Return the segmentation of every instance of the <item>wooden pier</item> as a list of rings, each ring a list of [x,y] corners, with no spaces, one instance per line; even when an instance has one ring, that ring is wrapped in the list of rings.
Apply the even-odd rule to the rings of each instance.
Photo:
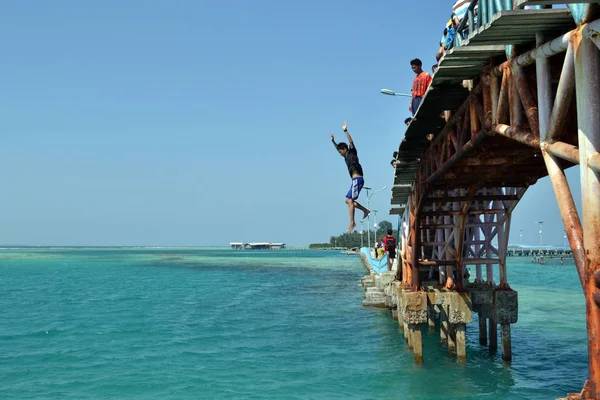
[[[600,399],[600,39],[599,0],[590,0],[583,4],[551,0],[473,0],[457,31],[467,33],[455,37],[454,47],[445,54],[422,102],[400,143],[390,213],[402,215],[400,251],[401,264],[390,282],[387,272],[372,278],[374,284],[396,299],[397,315],[417,360],[421,359],[420,324],[430,323],[432,309],[442,317],[442,339],[459,359],[463,359],[464,325],[470,322],[474,311],[480,315],[480,341],[495,346],[496,325],[500,323],[503,360],[511,360],[510,325],[518,320],[518,294],[510,288],[506,265],[512,212],[527,189],[542,177],[550,176],[575,265],[580,277],[586,303],[589,365],[589,376],[581,393],[571,394],[569,398]],[[578,214],[564,171],[575,164],[580,166],[582,214]],[[463,282],[463,272],[469,264],[475,268],[474,284]],[[551,8],[558,3],[566,3],[566,7]],[[369,278],[362,282],[370,286]]]

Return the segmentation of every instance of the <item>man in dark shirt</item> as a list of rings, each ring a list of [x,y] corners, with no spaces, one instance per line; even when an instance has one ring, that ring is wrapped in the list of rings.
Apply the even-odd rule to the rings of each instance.
[[[360,191],[364,185],[363,172],[352,138],[347,129],[347,123],[344,121],[343,129],[349,142],[349,145],[343,142],[336,143],[333,134],[331,134],[331,141],[338,152],[345,160],[350,175],[352,179],[352,183],[350,189],[347,194],[345,201],[348,205],[350,218],[350,225],[347,232],[351,232],[356,226],[354,216],[356,207],[357,208],[364,212],[363,219],[369,215],[370,211],[361,205],[356,200],[358,199]]]

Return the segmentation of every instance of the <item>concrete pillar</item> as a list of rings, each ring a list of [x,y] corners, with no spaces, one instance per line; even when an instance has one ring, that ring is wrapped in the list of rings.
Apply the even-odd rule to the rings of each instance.
[[[408,327],[408,324],[405,320],[403,323],[403,327],[404,339],[406,343],[409,343],[409,337],[410,335]]]
[[[480,345],[485,346],[487,345],[487,332],[486,319],[483,315],[483,313],[479,313],[479,341]]]
[[[455,325],[453,324],[448,323],[448,336],[447,334],[448,352],[451,353],[455,353],[456,351],[456,332]]]
[[[397,316],[397,318],[400,329],[403,329],[404,322],[403,319],[403,313],[400,305],[398,305]]]
[[[413,352],[413,332],[411,328],[412,324],[407,324],[407,337],[405,338],[407,341],[409,349],[409,351]]]
[[[440,340],[442,345],[446,345],[448,342],[448,330],[449,328],[447,310],[447,306],[441,304],[440,309]]]
[[[489,347],[490,351],[494,351],[497,350],[497,325],[494,319],[493,318],[489,318],[488,322],[489,328]]]
[[[428,307],[428,326],[429,330],[435,330],[435,305],[431,305],[431,303]]]
[[[466,361],[466,323],[459,323],[455,325],[456,339],[456,347],[457,359],[460,363]]]
[[[414,356],[415,362],[420,363],[424,362],[423,361],[422,338],[422,336],[419,324],[410,324],[409,327],[413,353],[414,351]]]
[[[512,361],[511,341],[510,324],[502,324],[501,327],[502,352],[502,357],[503,361],[507,361],[508,362]]]

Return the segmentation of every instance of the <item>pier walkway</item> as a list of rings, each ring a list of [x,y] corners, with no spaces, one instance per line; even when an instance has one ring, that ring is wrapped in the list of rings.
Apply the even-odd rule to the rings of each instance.
[[[452,312],[460,309],[463,300],[470,312],[479,312],[480,338],[495,336],[497,324],[501,324],[503,360],[511,360],[510,325],[517,320],[517,293],[511,289],[506,270],[511,214],[527,189],[542,177],[550,176],[586,301],[589,365],[589,378],[581,392],[569,398],[600,399],[600,50],[600,8],[597,0],[582,4],[553,0],[473,0],[457,31],[465,30],[465,36],[457,35],[453,48],[444,55],[422,102],[400,143],[391,202],[391,213],[402,215],[400,253],[402,261],[393,283],[406,300],[397,302],[398,318],[411,323],[416,333],[419,324],[427,323],[426,312],[434,307],[451,321],[448,330],[461,336],[463,320],[452,323]],[[575,165],[580,165],[582,215],[577,212],[564,170]],[[469,288],[460,277],[467,266],[474,266],[475,274]],[[497,307],[505,298],[514,301],[514,313],[504,314]],[[484,294],[474,294],[473,288],[484,288]],[[475,306],[481,301],[493,308]]]

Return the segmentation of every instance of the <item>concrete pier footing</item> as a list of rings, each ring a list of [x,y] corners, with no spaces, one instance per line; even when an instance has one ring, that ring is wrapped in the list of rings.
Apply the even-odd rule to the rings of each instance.
[[[478,313],[478,326],[479,344],[483,346],[488,345],[491,352],[496,352],[498,345],[498,323],[501,327],[502,360],[509,362],[512,360],[511,337],[511,325],[518,321],[518,292],[511,290],[500,290],[496,287],[482,283],[466,285],[464,293],[441,288],[432,282],[418,291],[414,291],[395,280],[395,271],[386,272],[378,275],[372,272],[361,279],[360,285],[365,289],[365,299],[362,305],[374,307],[387,308],[394,319],[397,319],[399,328],[414,355],[415,362],[423,362],[423,349],[422,330],[427,328],[432,330],[436,328],[435,317],[439,313],[440,343],[448,347],[448,352],[456,356],[458,362],[464,362],[467,358],[466,333],[468,324],[472,322],[472,313]]]

